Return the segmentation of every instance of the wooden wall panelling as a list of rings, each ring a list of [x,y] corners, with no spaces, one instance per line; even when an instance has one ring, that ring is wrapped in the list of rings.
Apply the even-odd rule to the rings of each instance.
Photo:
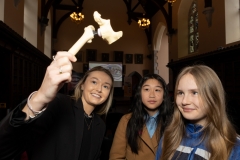
[[[4,70],[0,71],[6,74],[5,78],[0,78],[0,84],[5,84],[4,86],[0,86],[3,92],[0,93],[0,102],[6,102],[7,109],[12,109],[24,99],[28,97],[29,94],[39,88],[44,77],[47,66],[51,63],[51,59],[49,58],[23,38],[1,21],[0,22],[0,48],[1,58],[0,62],[2,67],[4,66]]]

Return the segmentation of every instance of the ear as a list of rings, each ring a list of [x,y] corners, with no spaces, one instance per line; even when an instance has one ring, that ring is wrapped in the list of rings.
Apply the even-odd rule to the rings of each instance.
[[[81,90],[84,90],[84,86],[82,84],[81,86]]]

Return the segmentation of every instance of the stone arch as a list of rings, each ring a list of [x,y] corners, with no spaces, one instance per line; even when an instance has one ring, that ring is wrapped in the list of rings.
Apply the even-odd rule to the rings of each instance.
[[[168,82],[169,84],[169,70],[167,66],[166,65],[168,64],[169,60],[169,49],[167,32],[167,28],[165,24],[161,22],[160,21],[155,31],[153,41],[154,59],[154,73],[161,75],[165,80],[167,84]]]

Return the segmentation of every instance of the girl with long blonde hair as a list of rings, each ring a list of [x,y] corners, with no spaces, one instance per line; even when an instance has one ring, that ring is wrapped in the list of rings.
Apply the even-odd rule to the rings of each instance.
[[[233,126],[227,117],[225,99],[225,93],[221,82],[216,73],[210,68],[204,65],[196,65],[194,66],[184,68],[177,77],[174,96],[175,99],[173,119],[165,131],[163,137],[160,141],[157,153],[156,160],[168,160],[172,159],[185,160],[234,160],[240,159],[240,140]]]

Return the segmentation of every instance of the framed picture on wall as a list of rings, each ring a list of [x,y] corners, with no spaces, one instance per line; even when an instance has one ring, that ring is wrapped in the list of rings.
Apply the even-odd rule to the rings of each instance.
[[[123,51],[114,51],[114,61],[117,62],[123,62]]]
[[[77,61],[78,62],[82,62],[83,60],[83,53],[85,52],[80,50],[76,55]]]
[[[109,54],[107,53],[102,53],[102,61],[105,62],[109,62]]]
[[[132,62],[133,64],[133,54],[125,54],[125,63],[131,64]]]
[[[97,57],[97,50],[95,49],[86,49],[86,62],[92,61],[96,61]]]
[[[87,63],[83,63],[83,73],[87,72],[89,69],[89,64]]]
[[[143,64],[143,54],[136,54],[134,55],[135,59],[135,64]]]

